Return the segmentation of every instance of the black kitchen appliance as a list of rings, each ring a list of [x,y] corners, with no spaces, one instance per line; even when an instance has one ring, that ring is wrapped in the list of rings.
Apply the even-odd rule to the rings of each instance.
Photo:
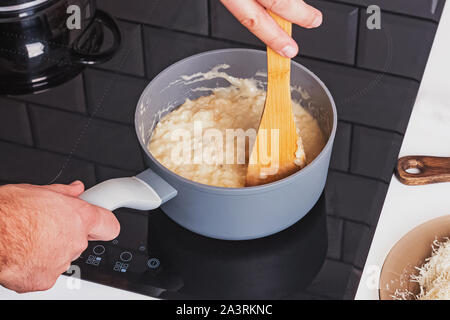
[[[42,91],[67,81],[71,79],[82,71],[86,65],[98,64],[109,60],[117,51],[121,42],[121,34],[114,20],[106,12],[96,9],[93,0],[7,0],[0,3],[0,94],[22,94]]]

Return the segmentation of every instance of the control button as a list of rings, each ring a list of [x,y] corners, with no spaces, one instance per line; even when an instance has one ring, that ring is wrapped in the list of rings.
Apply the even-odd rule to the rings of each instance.
[[[133,256],[132,255],[130,252],[126,251],[120,254],[120,258],[123,262],[127,262],[131,261]]]
[[[89,256],[85,262],[86,264],[96,266],[98,267],[102,259],[103,258],[101,258],[93,255],[89,255]]]
[[[115,240],[112,240],[112,244],[117,245],[118,244],[118,240],[117,239],[113,239]]]
[[[118,261],[117,261],[114,266],[113,270],[117,272],[126,273],[128,269],[129,265],[129,264]]]
[[[99,256],[105,253],[105,247],[102,245],[96,245],[93,249],[93,253],[98,256]]]
[[[144,251],[146,250],[146,246],[142,245],[139,247],[139,251],[143,252]]]
[[[160,265],[160,260],[156,258],[152,258],[147,261],[147,263],[148,267],[152,269],[155,269],[159,267]]]

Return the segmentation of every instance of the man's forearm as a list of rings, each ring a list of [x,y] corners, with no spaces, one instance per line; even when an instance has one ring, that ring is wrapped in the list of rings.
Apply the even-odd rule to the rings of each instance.
[[[0,284],[3,284],[6,276],[7,269],[16,262],[19,261],[21,256],[26,255],[25,245],[30,237],[32,236],[30,233],[31,223],[27,217],[16,214],[16,211],[14,203],[14,186],[12,185],[0,186]]]
[[[4,271],[8,261],[7,262],[8,257],[7,252],[7,244],[6,246],[7,241],[6,237],[7,232],[6,213],[6,209],[8,205],[5,193],[5,185],[0,188],[0,284],[2,283],[2,279],[4,275]]]

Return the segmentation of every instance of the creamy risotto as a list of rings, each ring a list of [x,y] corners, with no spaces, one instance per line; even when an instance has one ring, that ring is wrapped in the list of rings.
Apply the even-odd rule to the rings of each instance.
[[[244,187],[249,153],[249,141],[243,144],[238,142],[237,138],[231,140],[233,147],[227,146],[227,133],[245,132],[249,129],[257,130],[265,102],[265,91],[258,88],[255,82],[250,79],[234,79],[232,87],[214,89],[212,95],[201,97],[195,101],[188,100],[182,105],[162,118],[155,127],[148,147],[153,156],[162,164],[170,170],[190,180],[209,185],[224,187]],[[311,162],[322,150],[326,142],[325,138],[316,120],[298,103],[293,101],[293,109],[296,125],[303,144],[307,164]],[[210,154],[209,160],[203,159],[199,149],[203,149],[203,154]],[[213,132],[207,138],[207,132]],[[223,153],[217,150],[224,149]],[[234,153],[230,156],[230,150]],[[221,141],[219,134],[223,137]]]

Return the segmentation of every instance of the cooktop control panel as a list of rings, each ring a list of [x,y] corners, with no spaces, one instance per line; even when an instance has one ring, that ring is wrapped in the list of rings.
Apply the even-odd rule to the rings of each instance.
[[[80,267],[80,277],[85,280],[102,283],[103,284],[117,287],[122,289],[131,290],[157,297],[165,290],[163,287],[171,287],[164,283],[164,276],[161,276],[164,266],[159,255],[156,251],[150,249],[148,242],[148,214],[157,214],[157,212],[141,212],[129,210],[116,210],[115,214],[121,225],[121,234],[115,239],[109,242],[91,241],[88,247],[76,261],[71,264]]]

